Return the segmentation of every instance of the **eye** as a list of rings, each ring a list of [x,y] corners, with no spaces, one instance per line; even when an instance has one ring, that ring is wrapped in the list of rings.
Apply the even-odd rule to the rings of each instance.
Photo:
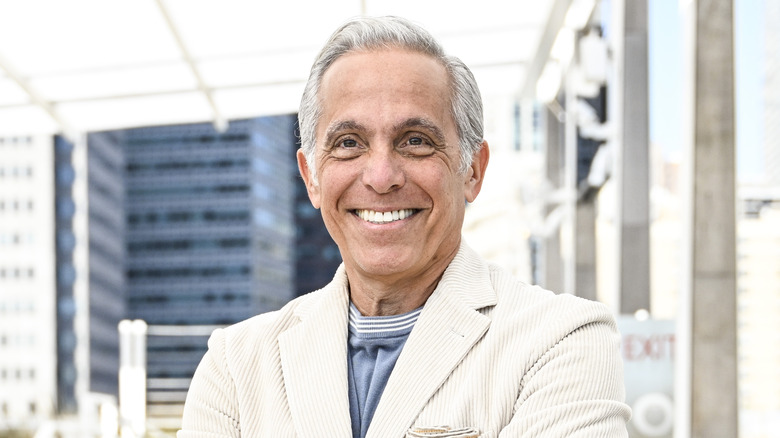
[[[433,142],[426,136],[415,133],[405,136],[399,147],[401,153],[413,156],[427,156],[433,154],[436,149]]]
[[[338,146],[340,147],[347,148],[354,148],[358,146],[358,144],[356,140],[352,139],[343,139]]]
[[[358,139],[348,136],[339,138],[335,141],[330,151],[332,156],[339,159],[347,159],[355,157],[361,154],[366,149]]]

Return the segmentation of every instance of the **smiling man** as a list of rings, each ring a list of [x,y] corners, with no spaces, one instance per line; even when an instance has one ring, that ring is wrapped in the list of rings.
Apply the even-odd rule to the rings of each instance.
[[[340,249],[349,281],[351,301],[363,315],[392,315],[410,311],[423,305],[458,250],[466,200],[473,201],[480,189],[489,154],[487,144],[480,140],[470,163],[461,164],[458,131],[451,113],[450,83],[445,67],[437,60],[425,54],[398,48],[386,48],[366,53],[359,52],[342,55],[323,75],[319,91],[321,114],[315,131],[316,141],[314,155],[307,160],[305,153],[299,151],[299,165],[314,207],[321,209],[326,226]]]
[[[623,437],[629,412],[625,404],[617,335],[613,318],[603,305],[525,285],[480,258],[460,239],[465,206],[479,195],[489,158],[488,146],[482,137],[482,106],[475,80],[463,62],[447,55],[424,29],[397,17],[355,19],[336,31],[315,61],[303,96],[299,116],[302,146],[297,159],[312,204],[319,209],[344,261],[328,286],[295,300],[281,309],[215,332],[190,387],[179,437],[367,437],[379,438],[412,436],[507,437]]]

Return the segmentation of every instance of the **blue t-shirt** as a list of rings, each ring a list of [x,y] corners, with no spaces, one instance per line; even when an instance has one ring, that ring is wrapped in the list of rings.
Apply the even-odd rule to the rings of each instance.
[[[365,436],[391,372],[412,329],[423,307],[401,315],[370,317],[362,316],[354,305],[350,302],[348,349],[349,393],[350,410],[353,438],[361,438]]]

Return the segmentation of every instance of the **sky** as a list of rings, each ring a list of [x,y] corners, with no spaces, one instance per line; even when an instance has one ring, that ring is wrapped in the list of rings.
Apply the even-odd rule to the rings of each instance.
[[[683,23],[678,0],[648,1],[649,27],[649,42],[648,46],[650,61],[649,89],[650,97],[650,142],[662,148],[664,157],[671,158],[682,153],[683,148],[684,62],[684,43]],[[762,109],[763,63],[763,18],[764,0],[735,0],[735,64],[737,176],[742,183],[757,179],[763,171],[763,113]]]
[[[764,117],[763,113],[764,57],[764,28],[765,22],[763,18],[764,0],[737,0],[735,5],[736,75],[736,114],[737,126],[738,170],[740,177],[747,180],[762,172],[764,159],[763,146],[764,142],[763,131]]]

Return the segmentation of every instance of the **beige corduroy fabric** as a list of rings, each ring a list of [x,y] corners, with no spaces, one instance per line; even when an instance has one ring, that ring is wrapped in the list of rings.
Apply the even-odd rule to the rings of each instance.
[[[482,437],[627,437],[626,424],[631,412],[625,404],[619,338],[613,318],[604,305],[526,285],[498,268],[487,264],[464,243],[424,308],[392,372],[366,438],[402,438],[412,429],[435,425],[477,429]],[[351,437],[347,376],[348,282],[342,266],[327,287],[292,301],[284,308],[214,332],[190,387],[179,438],[244,437]]]

